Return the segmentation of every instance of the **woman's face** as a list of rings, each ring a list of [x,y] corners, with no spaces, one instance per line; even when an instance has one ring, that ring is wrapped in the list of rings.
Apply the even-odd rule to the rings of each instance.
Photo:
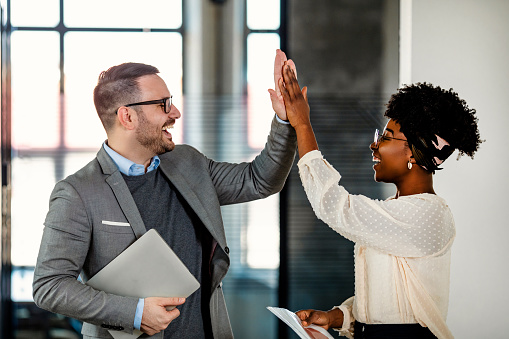
[[[412,155],[405,136],[400,130],[400,125],[391,119],[387,124],[383,132],[380,134],[378,143],[374,142],[369,146],[373,153],[373,160],[375,163],[373,167],[375,173],[374,177],[377,182],[395,183],[396,184],[400,182],[405,176],[409,174],[408,163]]]

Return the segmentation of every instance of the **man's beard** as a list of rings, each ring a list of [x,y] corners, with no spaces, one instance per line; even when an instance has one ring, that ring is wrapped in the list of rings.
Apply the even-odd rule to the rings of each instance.
[[[175,146],[173,142],[163,139],[162,134],[162,126],[156,126],[150,123],[147,119],[144,113],[140,110],[138,113],[139,121],[139,127],[136,132],[136,140],[143,146],[150,150],[157,155],[165,153],[173,150]]]

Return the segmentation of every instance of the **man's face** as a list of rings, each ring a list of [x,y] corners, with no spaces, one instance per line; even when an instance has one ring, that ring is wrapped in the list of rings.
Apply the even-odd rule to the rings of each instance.
[[[181,115],[178,109],[172,105],[169,113],[165,113],[163,105],[154,104],[148,105],[138,106],[138,125],[136,131],[136,140],[149,151],[154,155],[158,155],[173,150],[175,146],[169,129],[173,127],[176,119],[180,118]],[[142,99],[139,101],[145,101],[156,100],[170,97],[171,95],[164,81],[157,75],[149,75],[141,77],[138,81],[142,94]]]

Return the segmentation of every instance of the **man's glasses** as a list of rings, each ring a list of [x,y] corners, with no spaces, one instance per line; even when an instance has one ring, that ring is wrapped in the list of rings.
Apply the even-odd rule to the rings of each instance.
[[[388,140],[392,139],[396,140],[407,141],[406,139],[403,139],[392,137],[387,136],[383,134],[380,134],[378,129],[376,129],[375,132],[374,136],[374,140],[375,148],[377,148],[381,142],[385,141],[383,140]]]
[[[168,97],[170,98],[167,98],[156,100],[147,101],[135,103],[124,105],[125,107],[129,107],[139,105],[146,105],[159,104],[163,106],[164,106],[164,111],[166,114],[170,113],[171,108],[172,104],[172,96]]]

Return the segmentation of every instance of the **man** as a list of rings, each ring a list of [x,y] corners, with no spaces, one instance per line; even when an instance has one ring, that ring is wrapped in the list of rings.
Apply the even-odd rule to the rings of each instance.
[[[155,338],[233,338],[222,290],[221,282],[229,267],[229,254],[220,211],[220,205],[239,203],[266,197],[277,192],[282,188],[293,162],[296,146],[295,132],[289,124],[285,124],[286,115],[280,94],[271,90],[271,100],[279,118],[274,119],[265,149],[250,163],[235,164],[215,162],[188,145],[174,145],[169,130],[180,116],[180,112],[172,103],[172,96],[155,67],[143,64],[127,63],[110,68],[101,74],[94,92],[94,103],[107,134],[107,139],[94,160],[76,173],[57,183],[52,193],[34,276],[33,291],[35,302],[39,307],[84,321],[82,332],[85,338],[111,338],[108,329],[132,333],[136,328]],[[85,282],[100,270],[150,228],[155,228],[167,242],[201,284],[201,288],[185,300],[177,298],[150,298],[140,299],[108,294],[94,289],[78,281],[78,274]],[[275,66],[275,81],[280,78],[282,62],[287,59],[283,52],[277,51]],[[179,306],[167,312],[166,306]]]

